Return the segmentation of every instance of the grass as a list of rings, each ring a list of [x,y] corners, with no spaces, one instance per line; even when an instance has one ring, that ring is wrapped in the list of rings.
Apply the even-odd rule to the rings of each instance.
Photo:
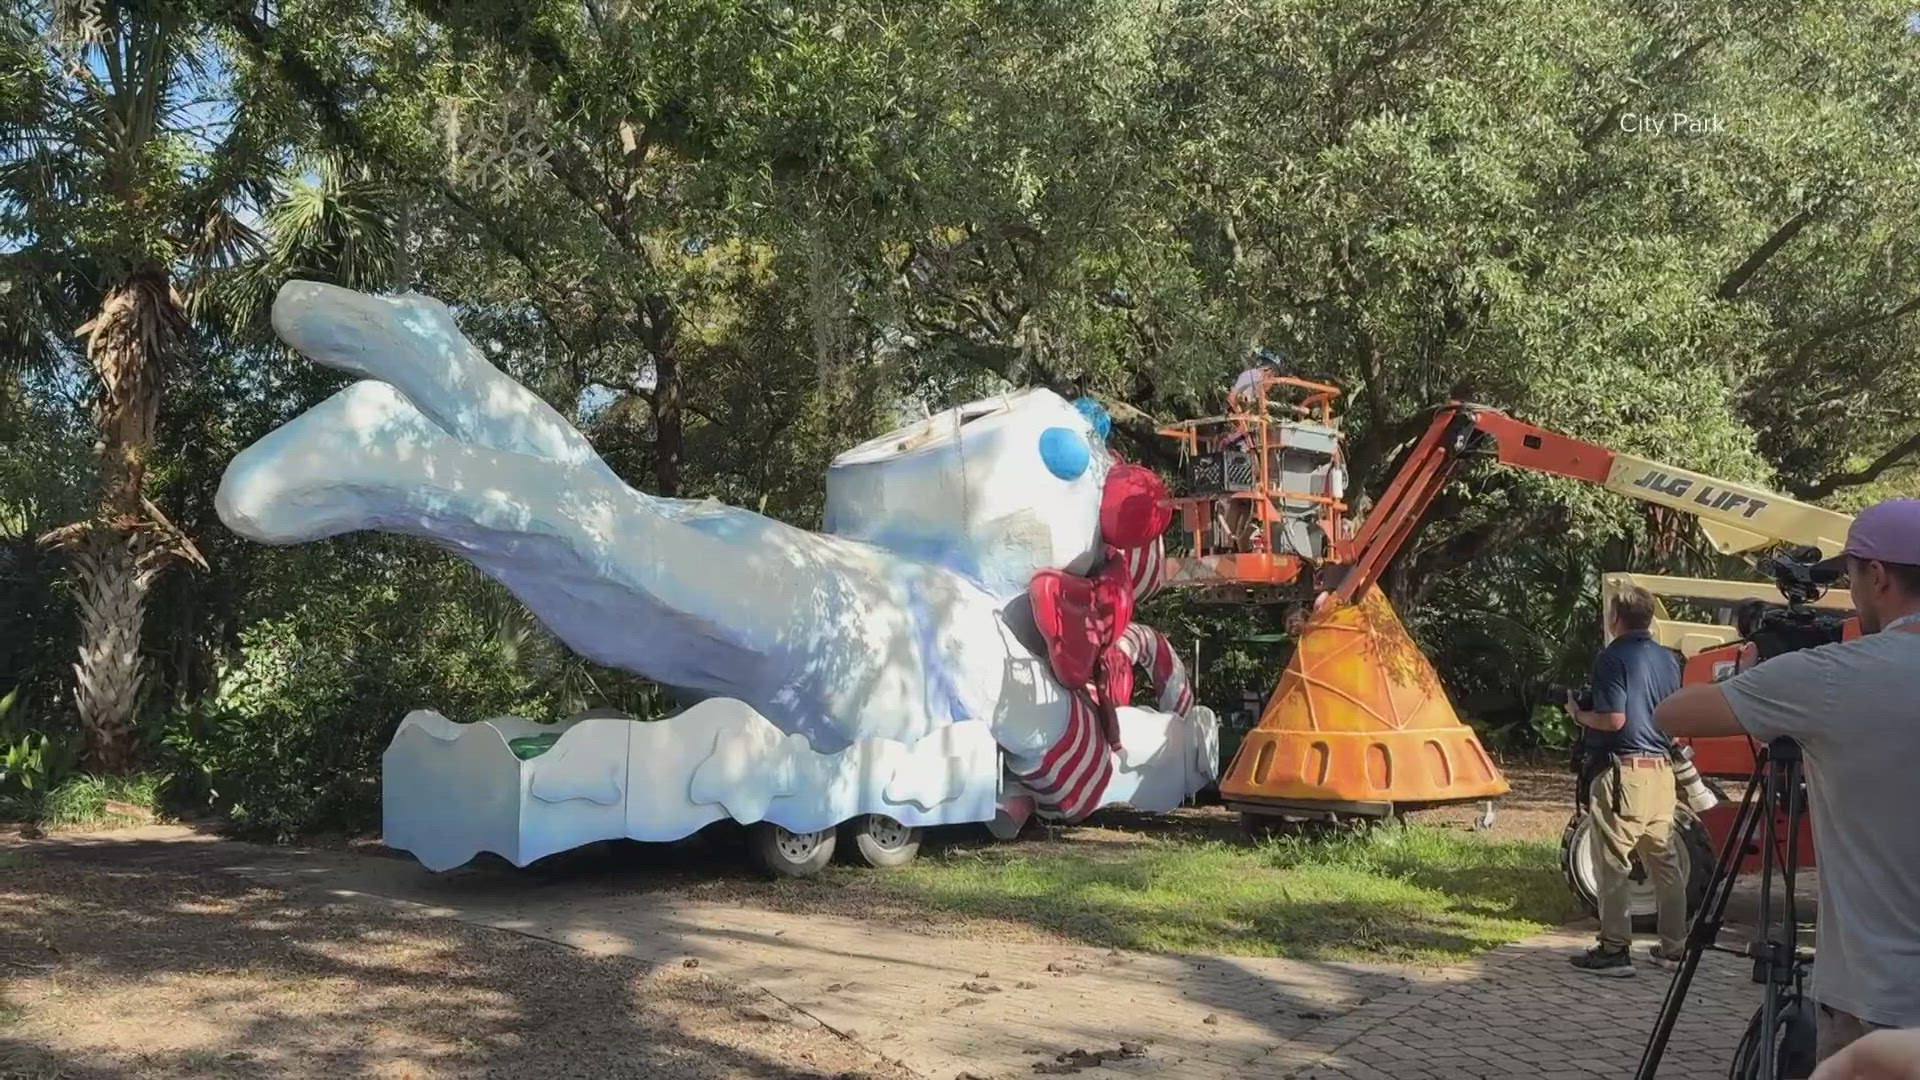
[[[44,827],[82,828],[128,824],[152,820],[160,788],[165,779],[158,774],[147,773],[122,776],[76,775],[49,792],[39,807],[38,822]],[[125,814],[109,808],[108,803],[126,804],[146,810],[147,814]]]
[[[1256,845],[1187,838],[1149,838],[1116,854],[1052,844],[1044,854],[1022,854],[1015,848],[947,853],[885,876],[884,890],[922,907],[1023,922],[1099,945],[1134,949],[1322,959],[1449,960],[1463,958],[1566,922],[1578,913],[1559,873],[1555,846],[1539,840],[1503,840],[1432,826],[1391,826],[1321,838],[1285,837]]]

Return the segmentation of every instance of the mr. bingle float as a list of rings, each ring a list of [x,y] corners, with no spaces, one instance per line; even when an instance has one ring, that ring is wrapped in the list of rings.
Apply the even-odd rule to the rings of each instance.
[[[825,531],[817,534],[717,502],[656,498],[627,486],[558,412],[489,363],[459,330],[445,305],[417,294],[385,298],[298,280],[283,286],[272,311],[279,336],[308,358],[362,379],[246,449],[230,464],[217,497],[222,521],[261,543],[292,544],[364,529],[419,536],[454,552],[505,585],[572,649],[675,689],[691,705],[664,720],[587,716],[554,726],[506,717],[462,724],[423,710],[404,717],[383,760],[384,840],[440,870],[490,850],[517,864],[600,839],[672,840],[726,817],[755,827],[756,851],[774,870],[806,874],[826,864],[844,827],[864,860],[882,866],[912,858],[921,826],[981,821],[1014,830],[1032,813],[1075,820],[1106,804],[1169,810],[1211,782],[1217,769],[1216,719],[1193,701],[1177,657],[1160,634],[1131,620],[1133,602],[1157,587],[1170,508],[1160,480],[1105,448],[1105,414],[1037,389],[953,408],[845,452],[828,469]],[[1158,707],[1131,706],[1135,662],[1152,674]]]

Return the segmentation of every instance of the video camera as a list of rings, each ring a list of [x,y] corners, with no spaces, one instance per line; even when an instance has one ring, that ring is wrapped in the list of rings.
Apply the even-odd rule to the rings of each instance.
[[[1759,616],[1758,625],[1750,629],[1743,628],[1744,636],[1753,642],[1760,661],[1785,653],[1841,641],[1844,620],[1836,615],[1820,613],[1808,605],[1819,599],[1838,578],[1839,573],[1820,567],[1820,550],[1810,547],[1797,547],[1773,553],[1761,562],[1759,569],[1771,577],[1787,603],[1785,610],[1769,609]]]

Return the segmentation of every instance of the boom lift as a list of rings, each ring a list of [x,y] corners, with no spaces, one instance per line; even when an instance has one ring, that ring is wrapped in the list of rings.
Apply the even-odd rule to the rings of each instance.
[[[1443,405],[1397,467],[1385,492],[1356,530],[1347,515],[1344,459],[1330,386],[1270,375],[1246,410],[1162,428],[1190,457],[1189,489],[1175,498],[1189,550],[1167,559],[1166,584],[1248,599],[1312,601],[1314,613],[1256,728],[1248,733],[1220,782],[1222,799],[1250,818],[1363,816],[1499,795],[1507,786],[1470,729],[1459,721],[1430,666],[1374,584],[1417,530],[1441,490],[1464,460],[1474,456],[1591,483],[1628,497],[1693,514],[1716,549],[1730,555],[1786,542],[1834,553],[1842,547],[1849,516],[1785,498],[1771,491],[1640,458],[1517,420],[1501,411],[1460,401]],[[1245,538],[1221,523],[1222,516],[1249,516],[1253,533]],[[1221,515],[1221,503],[1250,503],[1248,515]]]

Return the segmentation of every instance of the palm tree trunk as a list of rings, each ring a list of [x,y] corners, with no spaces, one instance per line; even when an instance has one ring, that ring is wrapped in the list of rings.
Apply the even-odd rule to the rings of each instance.
[[[90,536],[75,556],[81,628],[79,656],[74,668],[76,678],[75,699],[84,736],[88,766],[96,772],[117,773],[128,771],[136,764],[137,740],[136,715],[145,670],[139,647],[146,599],[157,569],[135,549],[143,539],[100,529]]]
[[[144,675],[140,644],[147,594],[171,547],[144,496],[145,460],[153,439],[166,356],[187,328],[184,312],[164,270],[134,273],[107,292],[98,315],[79,330],[101,384],[95,407],[100,484],[100,516],[86,529],[75,548],[82,630],[75,695],[89,767],[102,772],[123,772],[137,764],[135,716]]]

